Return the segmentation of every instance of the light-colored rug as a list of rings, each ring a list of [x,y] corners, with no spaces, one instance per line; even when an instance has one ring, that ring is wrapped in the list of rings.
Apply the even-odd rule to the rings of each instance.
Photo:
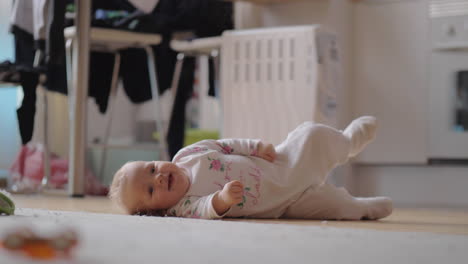
[[[72,227],[79,231],[80,239],[79,247],[75,251],[72,263],[237,263],[354,263],[364,264],[391,263],[468,263],[468,236],[425,233],[391,232],[360,229],[333,228],[325,226],[301,226],[282,224],[268,224],[207,220],[198,220],[174,218],[148,217],[74,212],[52,211],[33,209],[17,209],[16,216],[0,217],[0,235],[13,228],[26,225],[44,233],[53,233],[68,227]],[[0,249],[0,263],[31,263],[31,261]],[[71,261],[58,261],[68,263]]]

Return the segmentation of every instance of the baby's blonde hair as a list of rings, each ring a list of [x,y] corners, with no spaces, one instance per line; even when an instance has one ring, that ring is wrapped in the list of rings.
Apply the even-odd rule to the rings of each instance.
[[[126,176],[127,178],[127,173],[125,169],[125,163],[114,175],[113,180],[110,187],[108,195],[112,202],[122,209],[123,209],[128,213],[130,213],[130,208],[127,207],[124,202],[123,197],[123,187]]]

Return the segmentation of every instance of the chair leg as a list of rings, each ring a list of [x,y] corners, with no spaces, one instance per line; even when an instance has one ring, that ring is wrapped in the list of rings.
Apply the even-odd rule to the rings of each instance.
[[[43,93],[43,101],[44,123],[44,155],[44,176],[42,180],[42,186],[43,188],[48,186],[48,182],[49,182],[51,170],[50,155],[49,142],[49,138],[48,131],[49,133],[48,124],[48,103],[47,92],[44,86]]]
[[[147,54],[148,60],[147,59],[150,80],[152,97],[155,104],[155,111],[156,127],[159,134],[159,145],[160,155],[159,160],[169,160],[169,156],[168,151],[166,139],[166,130],[162,118],[162,109],[159,98],[159,93],[156,74],[156,70],[154,54],[152,48],[146,45],[145,50]]]
[[[44,170],[44,175],[41,184],[41,188],[47,188],[50,177],[51,166],[50,161],[49,141],[48,128],[48,103],[47,92],[44,86],[40,85],[43,87],[43,94],[42,98],[43,106],[43,142],[44,150],[43,148]],[[37,68],[39,65],[43,55],[40,49],[38,49],[35,54],[34,62],[33,66]],[[41,79],[41,76],[38,77]]]
[[[214,50],[211,54],[212,60],[213,58],[214,69],[214,73],[215,97],[217,102],[218,114],[218,118],[219,130],[222,134],[223,121],[224,123],[223,116],[223,110],[221,96],[221,89],[220,68],[220,54],[219,50]]]
[[[103,146],[100,163],[100,170],[99,174],[102,179],[104,179],[104,173],[107,160],[107,151],[108,141],[110,134],[110,130],[112,123],[113,116],[113,112],[115,107],[119,76],[120,60],[120,55],[117,51],[115,54],[115,59],[114,63],[112,79],[111,84],[110,98],[110,102],[108,110],[109,116],[106,126],[105,132],[103,140]]]
[[[73,41],[72,39],[68,39],[66,42],[66,68],[67,86],[70,94],[70,90],[72,86],[72,49]]]
[[[175,67],[175,69],[171,86],[171,91],[174,97],[176,96],[179,83],[184,60],[185,56],[183,53],[178,53],[177,56],[177,61]]]
[[[171,84],[172,102],[169,108],[170,110],[169,122],[167,130],[167,133],[171,132],[169,130],[173,121],[174,109],[176,103],[179,86],[180,80],[181,75],[184,64],[185,54],[181,53],[178,53],[176,57],[177,59],[174,71],[172,83]],[[170,149],[170,147],[171,141],[168,140],[169,145],[168,147],[169,155],[175,155],[175,153],[170,153],[174,151]]]
[[[214,50],[210,55],[213,60],[214,68],[214,73],[215,91],[215,97],[219,99],[220,91],[220,55],[218,50]]]

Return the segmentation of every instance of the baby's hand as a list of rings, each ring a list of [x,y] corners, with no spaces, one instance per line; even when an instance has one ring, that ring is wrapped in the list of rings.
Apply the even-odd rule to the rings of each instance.
[[[277,156],[274,146],[271,144],[265,144],[261,142],[260,142],[258,146],[258,149],[257,156],[270,162],[274,162],[276,158],[276,154]]]
[[[224,203],[230,207],[230,206],[241,203],[243,200],[243,184],[239,181],[231,181],[224,185],[223,190],[219,193],[219,197]]]

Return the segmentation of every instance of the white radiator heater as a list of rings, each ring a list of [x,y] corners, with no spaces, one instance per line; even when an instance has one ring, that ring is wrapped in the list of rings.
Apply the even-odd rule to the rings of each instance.
[[[288,132],[304,121],[313,121],[336,126],[337,102],[336,97],[341,85],[340,56],[338,48],[336,35],[317,25],[301,26],[228,31],[223,34],[223,39],[221,57],[221,93],[223,117],[222,137],[227,138],[237,137],[246,138],[258,138],[276,144],[280,143],[287,136]]]

